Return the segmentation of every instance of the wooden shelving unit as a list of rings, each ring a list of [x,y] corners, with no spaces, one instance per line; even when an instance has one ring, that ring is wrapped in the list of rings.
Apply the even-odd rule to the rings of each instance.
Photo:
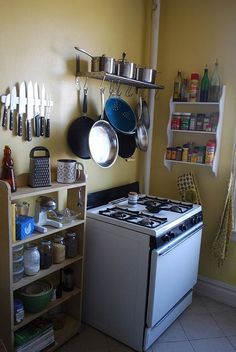
[[[56,307],[63,306],[63,313],[65,321],[63,328],[55,331],[55,344],[47,350],[54,351],[80,330],[81,322],[81,312],[82,300],[85,233],[86,205],[87,196],[86,179],[84,173],[78,182],[71,184],[60,184],[52,181],[52,187],[36,188],[27,187],[27,174],[19,176],[17,180],[18,188],[17,192],[11,193],[8,183],[0,180],[0,247],[1,249],[0,262],[1,269],[0,274],[0,307],[1,321],[5,323],[0,325],[0,337],[3,341],[6,347],[8,352],[14,351],[14,333],[37,318],[48,313]],[[65,224],[60,228],[56,228],[48,227],[48,231],[44,234],[35,232],[28,238],[21,241],[12,242],[12,237],[11,208],[11,203],[19,200],[23,200],[43,195],[58,194],[62,191],[66,194],[66,207],[79,213],[81,215],[77,219]],[[35,276],[25,276],[17,282],[13,284],[12,251],[13,247],[21,244],[25,244],[29,242],[36,242],[45,237],[50,238],[59,233],[65,233],[69,228],[79,233],[79,245],[78,255],[73,258],[66,258],[65,261],[59,264],[54,264],[49,268],[45,270],[40,270]],[[50,302],[44,310],[35,314],[29,313],[25,310],[25,318],[20,324],[14,325],[14,296],[20,288],[39,279],[46,278],[55,282],[59,276],[60,270],[66,267],[72,267],[74,271],[75,281],[75,287],[73,291],[69,292],[62,292],[62,297]],[[82,202],[78,203],[79,197],[82,196]]]

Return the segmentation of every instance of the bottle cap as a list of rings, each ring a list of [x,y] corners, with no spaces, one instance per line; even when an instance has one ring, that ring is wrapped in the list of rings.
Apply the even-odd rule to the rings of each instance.
[[[199,80],[199,74],[197,73],[192,73],[191,76],[191,80]]]

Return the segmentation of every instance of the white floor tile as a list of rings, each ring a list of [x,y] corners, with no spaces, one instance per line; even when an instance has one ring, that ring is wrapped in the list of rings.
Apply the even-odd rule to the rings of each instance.
[[[179,341],[183,341],[187,340],[187,338],[182,327],[179,322],[179,320],[176,320],[163,334],[159,337],[158,342],[170,342]]]
[[[152,348],[153,352],[194,352],[194,350],[191,345],[190,342],[186,341],[177,342],[167,342],[161,343],[157,342],[152,345]]]
[[[230,342],[225,338],[217,338],[213,339],[206,339],[196,340],[192,340],[191,343],[193,347],[195,352],[235,352],[235,350],[232,346]]]
[[[183,328],[188,339],[199,339],[204,338],[219,337],[223,337],[224,335],[222,331],[217,325],[214,319],[208,314],[188,314],[190,313],[185,314],[185,311],[180,317],[179,319],[180,323]]]

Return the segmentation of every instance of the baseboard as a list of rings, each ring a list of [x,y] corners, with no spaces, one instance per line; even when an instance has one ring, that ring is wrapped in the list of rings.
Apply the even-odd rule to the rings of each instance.
[[[198,276],[198,280],[196,285],[194,288],[194,292],[198,293],[200,295],[205,296],[225,304],[227,304],[231,306],[236,307],[236,286],[227,284],[223,282],[215,280],[200,276]]]

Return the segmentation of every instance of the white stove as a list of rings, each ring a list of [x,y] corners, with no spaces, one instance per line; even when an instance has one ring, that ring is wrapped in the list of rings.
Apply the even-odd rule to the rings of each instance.
[[[199,205],[139,194],[137,205],[130,205],[127,198],[118,199],[87,211],[87,232],[85,277],[84,320],[91,325],[140,352],[146,350],[192,301],[192,290],[197,278],[200,247],[203,222],[201,206]]]

